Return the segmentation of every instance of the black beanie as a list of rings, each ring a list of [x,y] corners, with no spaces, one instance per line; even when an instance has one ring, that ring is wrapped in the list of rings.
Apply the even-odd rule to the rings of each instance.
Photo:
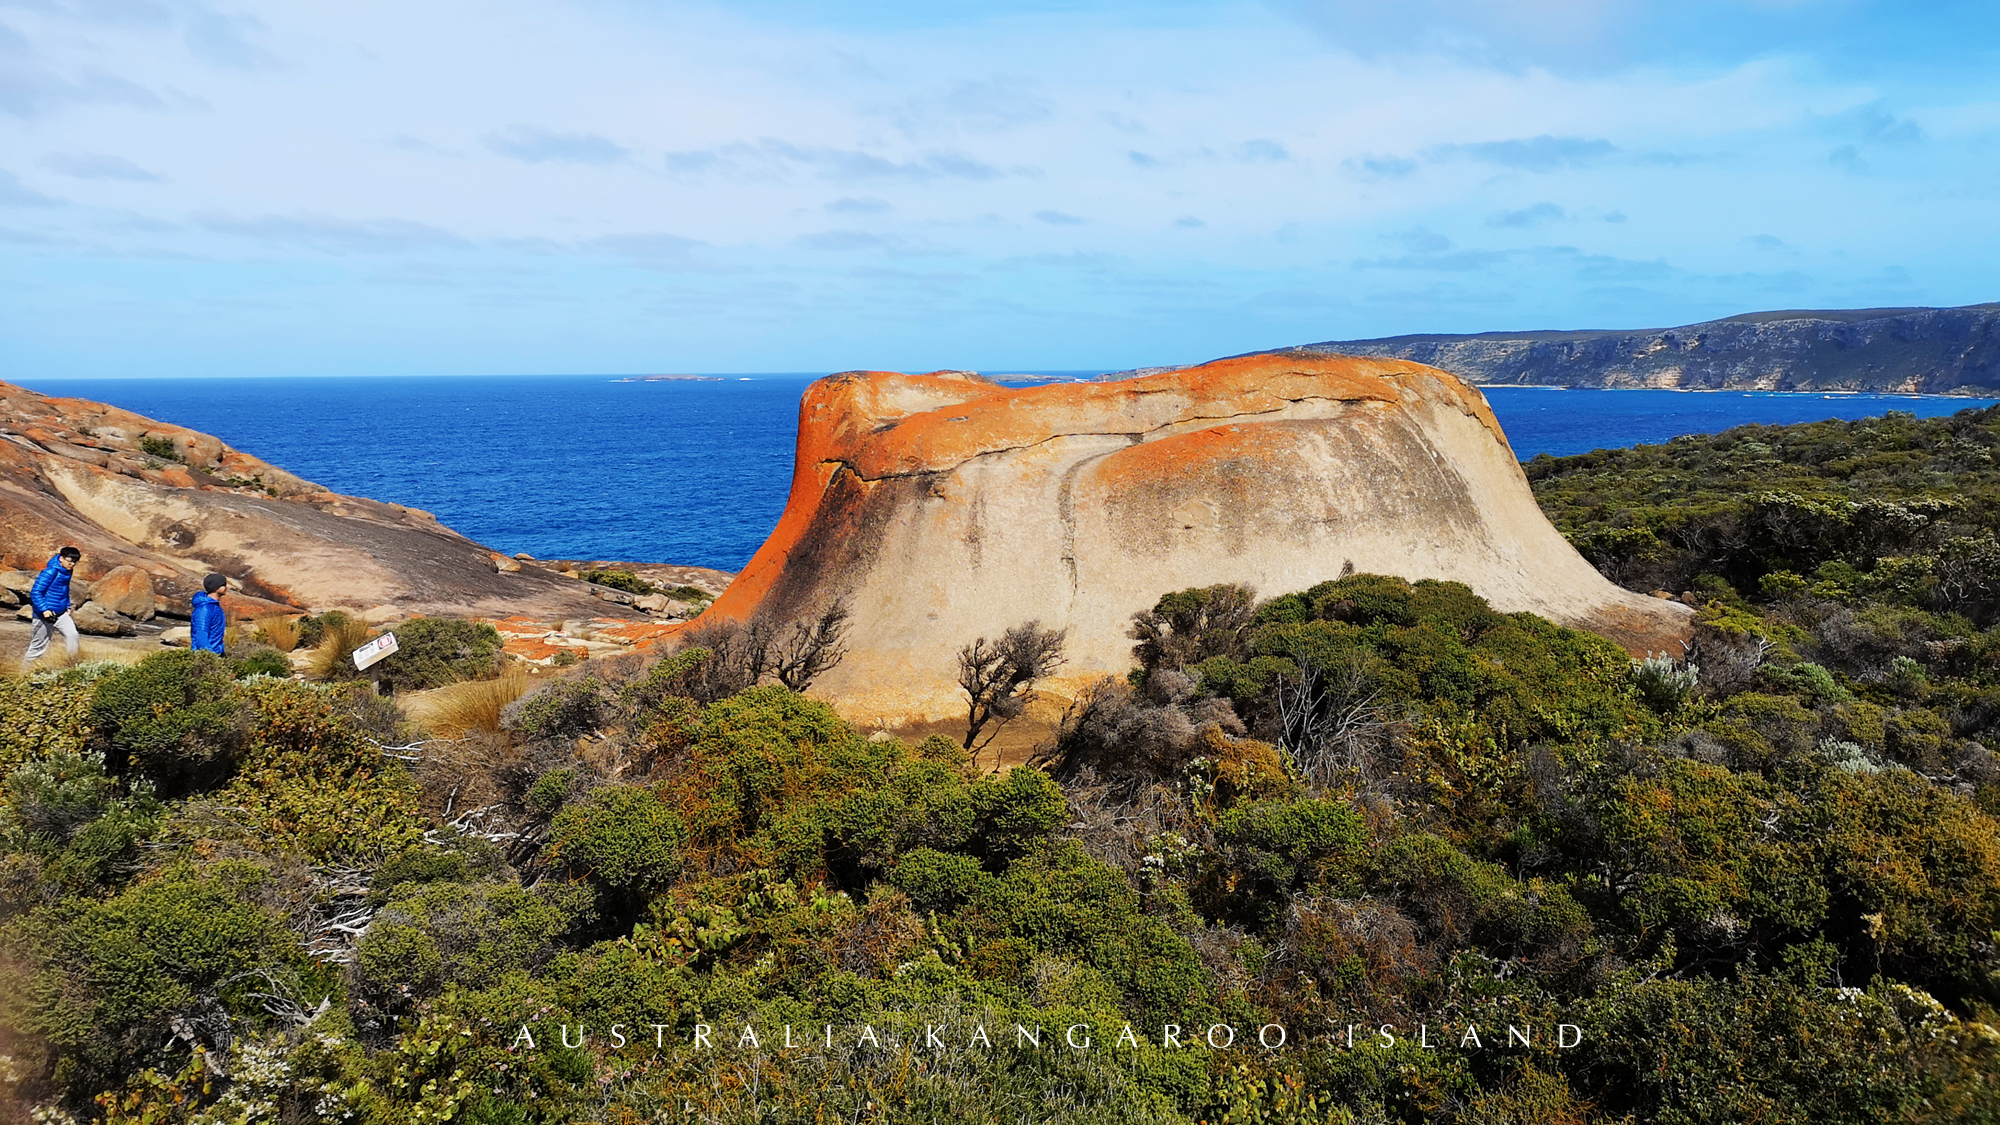
[[[225,587],[227,583],[227,579],[219,573],[210,573],[204,578],[203,585],[204,591],[212,595],[217,591]]]

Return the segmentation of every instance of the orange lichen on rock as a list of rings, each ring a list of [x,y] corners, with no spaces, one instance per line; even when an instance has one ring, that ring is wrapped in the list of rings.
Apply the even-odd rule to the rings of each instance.
[[[1587,565],[1544,518],[1483,395],[1449,374],[1406,361],[1264,354],[1114,382],[1007,388],[966,373],[849,372],[818,381],[803,397],[791,497],[775,531],[704,619],[804,618],[843,598],[854,616],[848,657],[814,687],[859,720],[896,723],[937,720],[961,711],[954,656],[959,646],[1030,619],[1071,630],[1059,691],[1130,667],[1129,618],[1172,590],[1224,582],[1243,582],[1270,596],[1355,570],[1464,581],[1504,611],[1527,610],[1608,635],[1634,649],[1663,649],[1686,633],[1686,609],[1619,590]]]
[[[38,569],[60,545],[74,544],[84,552],[79,577],[90,581],[123,566],[146,573],[163,612],[184,615],[208,571],[224,572],[238,591],[231,613],[295,611],[387,604],[404,616],[422,613],[474,616],[519,609],[554,615],[603,613],[608,607],[582,583],[535,567],[504,574],[490,561],[493,552],[440,525],[429,512],[331,492],[207,435],[87,400],[49,397],[0,381],[0,569]]]

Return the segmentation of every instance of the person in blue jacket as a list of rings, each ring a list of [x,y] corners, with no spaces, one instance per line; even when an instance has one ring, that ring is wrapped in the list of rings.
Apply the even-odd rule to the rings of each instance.
[[[30,600],[32,617],[30,641],[23,659],[24,671],[45,653],[54,635],[60,634],[70,657],[74,660],[78,651],[78,635],[71,614],[70,587],[72,572],[80,560],[80,550],[74,546],[63,546],[48,562],[31,587]]]
[[[197,651],[208,651],[220,655],[224,655],[224,638],[226,627],[226,614],[216,595],[226,588],[226,577],[218,573],[210,573],[204,578],[203,591],[192,595],[191,648]]]

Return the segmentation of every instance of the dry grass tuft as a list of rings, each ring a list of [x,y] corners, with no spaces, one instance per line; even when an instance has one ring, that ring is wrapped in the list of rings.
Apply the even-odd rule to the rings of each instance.
[[[353,672],[350,658],[352,651],[368,640],[371,630],[366,622],[334,612],[330,612],[321,618],[324,629],[320,643],[313,651],[306,672],[310,679],[323,681],[341,677],[342,672]]]
[[[112,661],[127,665],[135,664],[150,652],[127,645],[119,645],[88,638],[80,638],[78,655],[72,659],[58,637],[49,651],[24,673],[20,665],[18,652],[11,656],[0,660],[0,673],[11,679],[46,671],[62,671],[85,663]]]
[[[506,706],[522,696],[530,686],[527,669],[521,664],[509,664],[497,678],[456,684],[427,693],[421,705],[422,719],[438,735],[456,736],[471,733],[498,733],[501,715]]]
[[[284,653],[291,653],[298,645],[301,635],[297,618],[277,615],[255,621],[254,637]]]

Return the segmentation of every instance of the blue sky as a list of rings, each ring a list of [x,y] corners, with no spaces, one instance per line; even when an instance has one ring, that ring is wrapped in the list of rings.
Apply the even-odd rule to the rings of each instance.
[[[725,6],[629,0],[210,4],[193,0],[0,0],[0,379],[73,376],[1114,368],[1187,361],[1292,343],[1432,331],[1661,326],[1769,308],[1968,304],[2000,299],[2000,7],[1990,1],[1655,0],[1271,0],[1261,3],[750,0]]]

